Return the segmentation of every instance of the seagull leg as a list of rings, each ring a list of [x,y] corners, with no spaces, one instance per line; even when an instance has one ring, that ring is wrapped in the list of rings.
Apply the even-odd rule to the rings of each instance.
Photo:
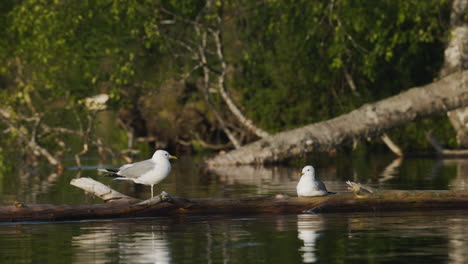
[[[151,198],[155,197],[153,195],[153,188],[154,184],[152,184],[151,187]]]

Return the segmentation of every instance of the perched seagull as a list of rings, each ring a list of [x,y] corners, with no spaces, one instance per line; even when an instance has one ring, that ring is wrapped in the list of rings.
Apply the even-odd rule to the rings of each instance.
[[[323,182],[315,178],[315,170],[313,166],[308,165],[303,168],[301,175],[301,177],[296,187],[298,196],[323,196],[329,194]]]
[[[129,164],[126,164],[117,169],[100,169],[102,171],[111,173],[104,176],[116,177],[113,181],[132,181],[136,183],[151,186],[151,199],[153,196],[153,186],[157,184],[163,180],[170,174],[171,168],[170,159],[177,159],[177,157],[170,155],[167,151],[163,150],[156,150],[151,159]]]

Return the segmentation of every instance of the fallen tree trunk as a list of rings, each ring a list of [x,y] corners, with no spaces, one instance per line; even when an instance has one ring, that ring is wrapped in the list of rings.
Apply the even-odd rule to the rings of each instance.
[[[468,105],[468,70],[454,73],[440,80],[422,87],[416,87],[392,97],[371,104],[367,104],[353,111],[330,120],[279,133],[271,137],[260,140],[224,154],[218,155],[204,162],[210,167],[244,164],[257,164],[277,162],[306,153],[314,151],[329,151],[341,146],[363,139],[369,139],[379,136],[388,130],[424,117],[439,114]]]
[[[180,215],[187,214],[268,214],[314,212],[326,213],[331,212],[369,212],[424,210],[461,209],[468,208],[468,192],[450,191],[398,191],[362,192],[363,196],[352,193],[342,193],[319,197],[291,197],[283,195],[278,195],[274,197],[242,198],[206,198],[188,199],[170,195],[164,192],[148,200],[142,201],[119,193],[89,178],[80,178],[72,181],[73,185],[88,191],[105,200],[106,204],[79,205],[75,206],[67,205],[44,205],[39,204],[27,205],[22,203],[0,206],[0,221],[4,222],[31,221],[53,221],[76,220],[107,218]]]

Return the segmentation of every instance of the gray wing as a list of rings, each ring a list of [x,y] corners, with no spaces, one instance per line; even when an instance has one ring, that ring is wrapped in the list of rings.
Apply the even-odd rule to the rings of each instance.
[[[317,182],[317,184],[320,190],[323,190],[328,192],[328,191],[325,185],[322,181],[318,180],[316,180]]]
[[[155,167],[156,163],[151,160],[147,160],[143,161],[134,163],[130,166],[126,166],[126,165],[123,166],[124,168],[120,170],[117,174],[128,178],[137,178],[151,170]]]

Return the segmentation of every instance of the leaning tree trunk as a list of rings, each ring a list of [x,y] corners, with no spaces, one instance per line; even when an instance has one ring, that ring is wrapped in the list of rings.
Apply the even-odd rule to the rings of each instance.
[[[227,63],[224,56],[223,45],[221,30],[221,24],[222,19],[219,17],[217,17],[218,23],[216,30],[212,30],[212,34],[216,45],[216,53],[221,65],[221,69],[218,75],[218,89],[221,96],[231,112],[237,119],[241,124],[256,135],[261,138],[265,138],[270,136],[270,134],[255,125],[253,121],[245,116],[242,112],[235,104],[228,92],[226,88],[225,82],[227,71]]]
[[[451,35],[446,49],[444,53],[444,63],[440,74],[442,78],[454,72],[466,70],[468,69],[468,21],[466,17],[468,10],[468,0],[454,0],[451,13]],[[450,120],[456,132],[457,143],[463,148],[468,149],[468,107],[464,107],[447,113]]]
[[[405,124],[420,118],[442,113],[468,105],[468,70],[454,73],[438,81],[422,87],[416,87],[392,97],[371,104],[367,104],[353,111],[330,120],[279,133],[272,137],[260,140],[224,154],[216,156],[206,161],[208,167],[244,164],[256,164],[277,162],[312,151],[329,151],[345,144],[365,138],[372,138],[380,135],[388,130]]]
[[[104,200],[107,204],[81,205],[46,205],[17,203],[13,205],[0,206],[0,222],[33,221],[55,221],[131,217],[147,217],[194,214],[200,215],[213,214],[279,214],[307,212],[311,213],[346,212],[374,212],[420,210],[463,209],[468,207],[468,192],[446,191],[370,191],[357,184],[351,184],[353,193],[342,193],[318,197],[291,197],[284,195],[279,195],[272,197],[238,198],[202,198],[188,199],[170,195],[165,192],[148,200],[142,201],[121,194],[90,178],[79,178],[72,180],[72,184],[89,192]]]

